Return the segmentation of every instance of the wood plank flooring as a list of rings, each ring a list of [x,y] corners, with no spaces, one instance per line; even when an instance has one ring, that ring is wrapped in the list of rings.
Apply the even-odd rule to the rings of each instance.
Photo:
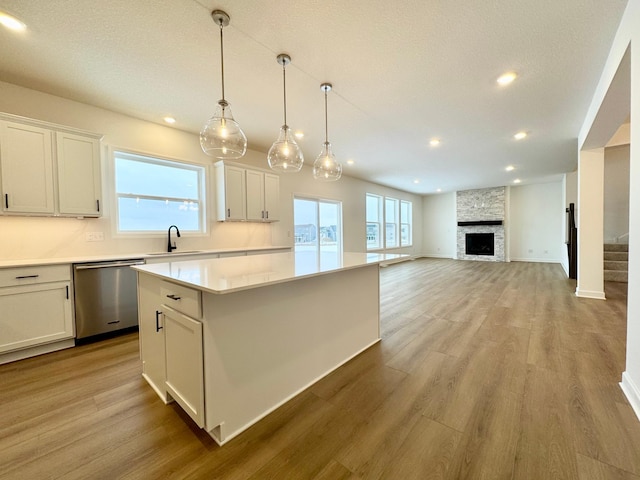
[[[137,333],[0,366],[0,479],[200,479],[536,479],[640,479],[640,423],[617,385],[625,368],[626,284],[606,284],[607,301],[575,298],[575,282],[566,279],[559,264],[466,262],[440,259],[423,259],[385,267],[381,273],[381,317],[382,341],[312,387],[221,448],[175,405],[165,406],[141,377]]]

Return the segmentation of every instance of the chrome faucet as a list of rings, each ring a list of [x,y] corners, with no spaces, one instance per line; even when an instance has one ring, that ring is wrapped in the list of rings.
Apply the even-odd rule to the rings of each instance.
[[[177,248],[175,242],[172,245],[171,238],[171,228],[175,228],[177,236],[177,238],[181,236],[180,232],[177,226],[175,225],[171,225],[168,230],[168,244],[167,251],[170,253]]]

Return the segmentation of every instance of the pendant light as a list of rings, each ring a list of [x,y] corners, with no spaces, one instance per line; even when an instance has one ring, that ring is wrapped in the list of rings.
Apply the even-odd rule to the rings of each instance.
[[[325,99],[325,141],[322,149],[319,155],[316,159],[313,166],[313,175],[316,180],[330,182],[340,179],[342,172],[342,165],[336,161],[335,157],[332,151],[331,145],[328,138],[327,94],[332,89],[332,85],[328,83],[321,84],[321,89],[324,93]]]
[[[229,103],[225,100],[224,79],[223,29],[223,28],[229,24],[230,18],[228,14],[220,10],[214,10],[211,14],[214,21],[220,28],[221,74],[222,80],[221,84],[222,88],[222,99],[218,101],[218,106],[213,116],[209,119],[200,132],[200,142],[202,149],[206,154],[222,160],[227,159],[238,159],[245,155],[247,144],[247,140],[245,135],[238,123],[234,120]]]
[[[271,147],[268,153],[268,162],[271,169],[283,173],[295,173],[300,171],[303,165],[304,161],[303,153],[297,144],[291,131],[287,124],[286,109],[286,80],[285,67],[290,63],[291,59],[289,55],[282,53],[277,56],[277,62],[282,66],[283,76],[284,122],[280,130],[280,133],[278,138]]]

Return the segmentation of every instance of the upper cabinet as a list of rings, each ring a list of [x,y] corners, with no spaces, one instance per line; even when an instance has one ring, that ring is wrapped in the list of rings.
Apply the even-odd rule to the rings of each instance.
[[[0,184],[2,196],[2,211],[7,214],[81,216],[101,216],[101,182],[100,135],[93,134],[55,125],[6,114],[0,114]]]
[[[0,122],[0,161],[3,207],[5,212],[54,214],[54,195],[52,141],[51,131],[33,126],[9,122]]]
[[[59,209],[61,215],[97,216],[101,214],[101,177],[100,148],[98,139],[58,131],[56,135]]]
[[[270,172],[221,161],[215,164],[217,212],[217,221],[225,221],[272,222],[279,220],[279,176]]]

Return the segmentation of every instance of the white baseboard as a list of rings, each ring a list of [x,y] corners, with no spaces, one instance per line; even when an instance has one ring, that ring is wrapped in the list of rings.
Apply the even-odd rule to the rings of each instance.
[[[541,258],[511,258],[510,261],[515,262],[521,262],[542,263],[561,263],[561,260],[557,259]]]
[[[578,288],[576,288],[576,290],[575,294],[577,297],[586,298],[605,300],[606,299],[604,291],[594,291],[582,290]]]
[[[619,384],[639,420],[640,420],[640,390],[636,384],[633,381],[626,371],[622,375],[622,380]]]
[[[422,258],[441,258],[450,259],[454,258],[450,255],[442,254],[436,254],[426,253],[428,254],[423,254],[419,256]]]

